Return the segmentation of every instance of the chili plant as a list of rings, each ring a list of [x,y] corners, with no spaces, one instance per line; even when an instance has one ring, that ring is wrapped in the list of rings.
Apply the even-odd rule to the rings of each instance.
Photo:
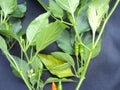
[[[79,90],[80,87],[85,78],[86,73],[91,59],[95,57],[99,54],[101,47],[101,38],[106,24],[112,14],[117,6],[119,4],[120,0],[116,0],[116,2],[112,9],[109,9],[110,0],[104,0],[106,1],[100,0],[64,0],[58,0],[52,1],[54,0],[49,0],[49,6],[48,6],[43,2],[40,0],[38,0],[40,4],[44,7],[47,12],[40,15],[33,20],[28,27],[24,34],[25,35],[17,33],[20,31],[21,27],[20,23],[13,21],[13,19],[18,20],[24,16],[26,10],[25,3],[20,5],[17,5],[17,0],[0,0],[1,14],[0,12],[1,17],[0,28],[0,39],[1,45],[0,43],[0,48],[10,63],[12,69],[14,74],[18,77],[22,79],[25,83],[29,90],[42,90],[44,86],[48,83],[55,82],[59,82],[59,89],[61,90],[62,88],[61,82],[70,82],[74,80],[68,79],[65,78],[73,76],[79,78],[80,80],[75,90]],[[41,54],[42,49],[43,50],[49,45],[56,41],[58,45],[58,47],[64,52],[52,52],[51,55]],[[9,50],[12,46],[13,45],[10,45],[11,40],[15,40],[19,45],[21,52],[19,57],[11,54]],[[53,75],[58,76],[56,77],[50,77],[45,81],[42,80],[42,75],[44,71],[44,69],[46,69]],[[50,16],[55,19],[53,22],[49,22],[49,18]],[[75,62],[71,55],[75,55],[76,64]]]
[[[24,35],[13,32],[19,28],[10,28],[10,25],[9,20],[13,17],[23,17],[25,6],[23,5],[17,8],[17,0],[9,0],[9,3],[12,7],[10,9],[6,3],[8,3],[6,0],[1,0],[0,4],[2,9],[3,14],[1,14],[1,27],[2,29],[4,24],[7,25],[4,29],[5,30],[1,30],[0,40],[1,44],[0,43],[0,48],[4,54],[7,58],[10,63],[10,65],[15,75],[16,76],[22,79],[25,83],[29,90],[42,90],[44,86],[48,83],[55,81],[55,82],[60,80],[63,81],[71,81],[73,80],[63,78],[63,79],[52,78],[48,78],[46,81],[42,81],[41,77],[44,70],[43,64],[38,56],[38,53],[48,46],[49,44],[53,43],[65,28],[67,28],[67,26],[57,20],[53,22],[49,22],[49,17],[51,14],[51,12],[47,12],[43,14],[40,15],[33,20],[28,27]],[[7,41],[6,37],[16,40],[16,41],[19,45],[21,51],[20,56],[20,57],[13,55],[10,53],[8,48],[9,44],[6,44]],[[67,69],[71,74],[71,72],[68,67]],[[17,24],[15,21],[13,23]],[[54,72],[58,70],[54,70],[53,72]],[[69,75],[65,75],[66,77]],[[62,72],[60,73],[65,73],[63,72]],[[4,35],[5,37],[3,37]],[[62,61],[61,63],[63,63]]]
[[[120,1],[120,0],[116,0],[115,4],[114,5],[111,10],[109,7],[111,0],[48,0],[49,4],[50,5],[46,5],[42,0],[37,0],[46,11],[51,11],[52,14],[51,15],[54,19],[59,21],[69,26],[69,28],[68,29],[63,31],[61,35],[58,37],[57,42],[59,48],[67,54],[70,55],[75,55],[77,64],[76,64],[70,59],[68,60],[67,58],[67,61],[71,60],[72,63],[69,63],[73,67],[74,75],[78,78],[80,78],[75,90],[79,90],[80,87],[85,78],[86,73],[90,62],[92,58],[93,58],[100,54],[99,53],[101,49],[101,40],[106,24],[108,21],[110,17],[115,10]],[[51,69],[51,66],[46,65],[45,61],[48,60],[50,61],[50,59],[44,56],[40,55],[41,58],[44,63],[48,69],[52,74],[56,75],[56,73],[53,73]],[[59,52],[58,56],[56,57],[60,57],[60,56],[65,59],[66,57]],[[68,73],[71,77],[72,75]],[[76,69],[75,67],[76,65]]]

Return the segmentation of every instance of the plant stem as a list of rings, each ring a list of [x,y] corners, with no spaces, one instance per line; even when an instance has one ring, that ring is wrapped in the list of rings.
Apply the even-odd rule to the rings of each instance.
[[[80,80],[79,81],[79,82],[75,90],[79,90],[79,89],[81,86],[85,78],[86,73],[91,59],[93,51],[94,51],[94,49],[97,45],[101,37],[107,22],[108,22],[108,21],[110,17],[113,13],[118,5],[120,1],[120,0],[117,0],[114,6],[107,17],[104,22],[100,33],[95,43],[92,47],[92,50],[91,50],[87,61],[83,72]]]
[[[67,25],[72,26],[74,26],[72,24],[65,21],[61,20],[61,22]],[[58,20],[57,18],[56,20]],[[59,21],[60,21],[60,20],[59,19]]]
[[[29,62],[29,58],[26,52],[26,51],[23,50],[24,53],[27,61]]]
[[[24,76],[21,70],[20,73],[20,74],[22,78],[27,86],[29,90],[33,90],[32,89],[30,85]]]
[[[7,54],[13,62],[16,67],[18,71],[20,70],[14,58],[9,54]]]
[[[2,9],[0,13],[1,13],[0,19],[0,23],[2,23]]]
[[[84,81],[87,69],[89,65],[91,59],[92,53],[92,51],[90,51],[90,53],[87,61],[82,75],[80,80],[75,90],[79,90],[80,86],[81,86],[83,81]],[[89,51],[90,49],[86,47],[81,41],[81,39],[77,30],[74,16],[72,13],[73,21],[73,25],[75,26],[73,26],[77,37],[80,44],[84,45],[84,47],[88,49]],[[78,61],[77,63],[79,64]]]
[[[11,62],[11,59],[8,54],[5,54],[8,60],[13,68],[16,68],[16,66],[12,60]]]
[[[93,34],[92,41],[92,46],[94,46],[95,42],[95,32],[97,31],[92,31],[92,36]]]
[[[15,44],[17,42],[15,41],[14,40],[8,49],[10,51]]]
[[[117,7],[120,1],[120,0],[117,0],[115,4],[110,12],[104,22],[102,28],[98,37],[95,43],[94,47],[96,47],[103,33],[105,27],[109,19]]]
[[[27,86],[29,88],[29,90],[32,90],[30,84],[28,82],[25,78],[22,72],[18,66],[15,61],[14,58],[11,55],[8,54],[6,55],[11,64],[12,64],[12,66],[14,66],[14,68],[17,68],[17,70],[20,73],[21,76]],[[11,59],[13,62],[11,62]],[[15,66],[14,66],[15,65]]]
[[[84,43],[80,42],[80,44],[88,50],[90,51],[90,48],[85,45]]]
[[[33,59],[32,57],[31,59],[28,63],[29,66],[35,59],[39,52],[36,52],[34,56],[33,55]]]
[[[79,89],[81,86],[83,81],[84,81],[87,70],[91,59],[92,53],[93,51],[91,49],[89,56],[88,55],[88,60],[87,61],[83,72],[80,80],[79,81],[79,82],[75,90],[79,90]]]
[[[29,58],[26,51],[27,51],[23,46],[21,42],[19,40],[19,44],[25,56],[27,61],[29,61]]]
[[[76,23],[75,19],[74,14],[71,14],[73,19],[73,22],[72,22],[74,29],[75,32],[78,40],[80,44],[81,40],[79,34],[76,27]]]
[[[75,18],[73,13],[71,14],[73,19],[72,25],[73,23],[74,30],[76,34],[78,42],[79,44],[81,41],[81,40],[78,32],[76,27],[76,23]],[[79,69],[79,65],[80,67],[79,62],[78,55],[76,55],[77,65],[77,69]],[[75,49],[75,51],[76,51],[76,50]]]
[[[41,75],[41,71],[40,69],[39,73],[38,77],[39,75],[37,82],[37,90],[39,90],[40,80]]]
[[[33,53],[33,47],[31,47],[30,56],[30,61],[32,59]]]
[[[4,21],[5,23],[7,16],[8,15],[4,13],[3,23]]]

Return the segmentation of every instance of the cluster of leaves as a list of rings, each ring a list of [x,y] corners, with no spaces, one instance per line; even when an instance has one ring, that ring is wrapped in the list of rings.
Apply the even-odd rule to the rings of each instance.
[[[19,19],[23,18],[26,11],[26,3],[19,4],[18,6],[17,1],[18,0],[8,0],[10,1],[6,0],[0,0],[0,8],[1,6],[0,14],[1,18],[0,16],[0,34],[4,35],[7,42],[7,44],[9,47],[7,48],[11,49],[15,43],[15,40],[12,39],[17,37],[16,36],[15,34],[20,35],[21,33],[22,26],[21,24],[21,20]]]
[[[29,90],[42,90],[44,86],[45,85],[53,81],[57,81],[56,82],[60,80],[65,81],[71,81],[73,80],[63,78],[59,79],[55,78],[50,78],[45,81],[45,82],[41,80],[41,77],[44,69],[43,64],[38,55],[40,51],[47,47],[49,44],[53,43],[65,28],[67,28],[67,25],[64,24],[59,21],[49,22],[49,18],[51,14],[51,12],[47,12],[43,14],[40,15],[31,22],[26,31],[25,36],[20,32],[21,28],[22,28],[20,18],[22,18],[24,15],[26,11],[26,7],[25,3],[17,5],[17,0],[9,0],[9,4],[8,1],[6,0],[1,0],[0,2],[1,10],[1,14],[0,39],[1,45],[0,43],[0,48],[7,58],[10,63],[12,69],[14,74],[18,77],[22,79],[23,79]],[[16,42],[18,42],[21,50],[21,54],[20,57],[12,55],[9,50],[13,45],[10,44],[14,44],[13,40]],[[67,66],[67,64],[65,61],[61,61],[60,64],[58,62],[58,65],[62,64],[66,63]],[[53,68],[53,73],[56,73],[57,70],[54,70]],[[68,67],[68,71],[71,71]],[[62,74],[63,74],[61,71],[60,77]],[[8,44],[8,40],[10,41]],[[7,2],[8,4],[6,4]],[[46,64],[48,64],[47,62]]]
[[[88,66],[91,59],[99,55],[101,48],[101,38],[106,24],[111,15],[115,9],[119,2],[119,0],[117,0],[115,5],[113,9],[109,13],[109,8],[110,0],[68,0],[49,0],[49,5],[46,5],[43,0],[38,0],[38,1],[46,11],[51,11],[52,15],[51,16],[56,20],[58,20],[63,23],[70,27],[68,28],[62,32],[62,34],[58,37],[56,41],[58,46],[64,53],[69,54],[67,55],[61,55],[59,53],[59,57],[62,56],[67,60],[73,69],[74,74],[73,75],[81,79],[80,80],[80,81],[77,87],[76,86],[76,90],[80,90],[79,89],[85,77]],[[40,55],[42,60],[47,68],[51,73],[60,77],[58,73],[56,75],[56,72],[52,72],[52,68],[51,65],[47,65],[46,63],[49,59],[49,63],[56,62],[48,57],[50,56],[48,55]],[[70,57],[68,61],[67,56],[74,55],[76,56],[76,60],[77,64],[75,64]],[[63,71],[66,70],[61,67],[63,70],[61,71]],[[52,56],[54,57],[53,53]],[[71,75],[70,73],[68,76]],[[69,70],[68,74],[70,72]]]
[[[39,0],[38,1],[43,7],[47,12],[40,15],[33,20],[28,27],[25,34],[26,38],[20,33],[21,27],[22,29],[20,18],[22,18],[26,12],[26,8],[25,3],[19,5],[17,4],[17,0],[0,0],[1,14],[0,12],[1,17],[0,28],[0,48],[3,52],[9,61],[12,68],[14,74],[18,77],[23,79],[29,90],[42,90],[43,88],[47,83],[63,81],[70,82],[74,80],[68,79],[65,78],[73,76],[80,78],[80,82],[76,88],[76,90],[80,90],[79,89],[85,77],[86,73],[90,60],[98,55],[101,49],[101,36],[102,36],[105,25],[109,18],[112,13],[119,2],[119,0],[117,0],[117,3],[113,9],[112,12],[108,12],[110,0],[105,0],[103,3],[103,0],[54,0],[49,0],[49,6],[46,5],[43,1]],[[53,52],[49,55],[44,54],[40,54],[40,52],[46,48],[49,44],[55,42],[55,40],[58,46],[63,52],[57,51],[58,52]],[[18,42],[21,50],[21,54],[20,57],[16,56],[10,54],[9,49],[13,46],[14,42],[12,41],[14,41]],[[44,71],[44,68],[48,70],[51,74],[55,76],[53,79],[53,77],[49,77],[45,82],[41,78]],[[52,22],[49,22],[49,18],[50,16],[56,20]],[[75,60],[73,59],[71,55],[76,56]]]

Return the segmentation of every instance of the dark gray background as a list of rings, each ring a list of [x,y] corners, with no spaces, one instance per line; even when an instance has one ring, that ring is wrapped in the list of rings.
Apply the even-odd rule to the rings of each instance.
[[[105,29],[105,33],[103,37],[102,46],[102,50],[99,56],[92,60],[89,67],[86,78],[80,90],[120,90],[120,4],[110,19]],[[21,79],[16,78],[12,73],[9,63],[2,53],[0,51],[0,90],[28,90],[27,88]],[[25,17],[23,20],[23,30],[26,30],[27,27],[30,22],[31,21],[40,14],[44,12],[45,12],[42,8],[37,2],[37,0],[26,0],[27,4],[27,12]],[[64,83],[63,90],[74,90],[74,88],[76,85],[76,83]],[[54,44],[50,45],[51,46],[44,51],[48,51],[48,52],[56,50],[56,48]],[[48,85],[43,89],[46,90],[51,90],[51,86],[49,85]],[[14,47],[13,53],[17,53],[20,51],[16,48],[18,47]],[[19,0],[19,3],[26,1],[24,0]],[[48,74],[46,73],[43,78],[47,77]],[[54,49],[51,48],[54,47]],[[46,1],[48,0],[43,0]]]

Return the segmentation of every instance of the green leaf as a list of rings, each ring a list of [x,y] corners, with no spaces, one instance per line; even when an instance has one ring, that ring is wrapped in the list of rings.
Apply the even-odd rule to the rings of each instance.
[[[51,78],[49,78],[45,81],[45,85],[46,84],[53,82],[60,82],[58,81],[67,82],[75,82],[75,81],[71,79],[63,78],[62,79],[50,77]]]
[[[0,36],[0,48],[5,54],[8,53],[7,45],[4,39]]]
[[[92,57],[93,58],[99,55],[99,54],[101,50],[101,41],[100,39],[96,47],[93,52]]]
[[[49,9],[45,3],[41,0],[37,0],[46,11],[49,11]]]
[[[88,17],[90,25],[93,31],[95,32],[100,25],[101,22],[105,15],[108,11],[109,7],[109,1],[111,0],[93,0],[89,3],[88,7],[88,11],[87,11],[88,13]]]
[[[54,74],[55,75],[56,75],[61,78],[64,77],[74,76],[73,75],[73,74],[69,64],[68,63],[64,63],[64,64],[51,68],[50,67],[50,72]]]
[[[57,3],[52,0],[49,0],[50,6],[50,10],[53,14],[54,16],[58,18],[62,18],[64,16],[64,12],[63,11],[57,4]]]
[[[16,34],[9,30],[0,30],[0,34],[1,34],[9,38],[9,36],[17,40],[18,42],[19,40],[19,36],[16,35]]]
[[[87,45],[91,43],[92,43],[92,33],[90,32],[85,32],[82,37],[82,40],[85,45]]]
[[[75,64],[73,59],[69,54],[61,52],[54,52],[50,54],[57,59],[66,61],[67,63],[74,67]]]
[[[42,30],[37,34],[36,45],[36,49],[37,51],[41,51],[42,50],[55,41],[56,41],[57,38],[66,27],[67,26],[62,23],[58,21],[57,21],[53,23],[51,23],[49,24],[44,27],[43,30]]]
[[[71,41],[71,37],[69,32],[66,30],[65,29],[59,37],[58,37],[56,42],[57,42],[59,48],[63,50],[65,52],[71,55],[72,55],[74,51],[73,48]]]
[[[82,37],[82,40],[85,45],[90,48],[92,48],[92,33],[90,32],[85,32]],[[80,53],[82,60],[83,58],[85,62],[88,58],[90,51],[83,46],[80,46]]]
[[[90,30],[90,27],[88,21],[87,14],[86,10],[87,12],[87,6],[84,6],[81,12],[81,7],[79,11],[78,10],[79,13],[77,17],[77,29],[80,35],[82,33]]]
[[[91,59],[92,58],[94,58],[99,55],[99,54],[101,50],[101,40],[100,40],[93,52],[92,55]],[[87,60],[90,52],[90,51],[84,47],[84,53],[83,51],[84,54],[84,58],[83,56],[84,60]],[[86,46],[90,48],[92,47],[92,43],[91,43]]]
[[[43,66],[43,65],[39,57],[37,55],[34,59],[34,62],[31,63],[32,68],[36,71],[34,72],[39,72],[40,69],[42,74]]]
[[[74,14],[74,13],[76,9],[79,4],[79,1],[81,0],[63,0],[65,1],[61,0],[57,0],[55,1],[59,4],[57,5],[60,5],[60,7],[72,14]]]
[[[0,5],[4,13],[5,17],[9,14],[10,14],[16,10],[17,6],[17,0],[0,0]]]
[[[12,18],[10,18],[9,22],[11,23],[12,27],[12,29],[13,33],[18,34],[22,28],[21,21],[20,19]]]
[[[44,28],[48,23],[48,17],[50,16],[50,12],[48,12],[43,14],[42,14],[36,18],[36,19],[32,21],[28,27],[26,32],[27,38],[27,39],[31,45],[32,44],[36,41],[36,36],[38,32],[43,31],[42,29],[44,29]]]
[[[60,78],[66,77],[73,76],[72,69],[71,71],[71,66],[66,62],[62,60],[57,59],[51,55],[47,55],[41,54],[39,55],[41,60],[49,71],[54,75],[58,76]]]
[[[17,8],[11,15],[12,17],[21,18],[24,16],[27,9],[26,6],[26,2],[23,3],[17,6]]]

